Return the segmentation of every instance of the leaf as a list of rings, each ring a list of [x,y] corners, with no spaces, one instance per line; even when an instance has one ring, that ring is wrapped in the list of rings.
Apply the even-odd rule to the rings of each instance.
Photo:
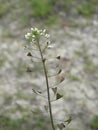
[[[31,52],[30,52],[26,55],[28,56],[32,56]]]
[[[65,124],[63,123],[59,123],[61,124],[57,124],[57,127],[61,130],[64,128],[65,128]]]
[[[63,122],[67,122],[67,125],[71,123],[70,122],[73,120],[71,119],[73,118],[69,117],[70,118]]]
[[[53,88],[52,89],[55,95],[57,92],[57,87]]]
[[[64,96],[58,93],[56,95],[56,100],[57,100],[63,97]]]

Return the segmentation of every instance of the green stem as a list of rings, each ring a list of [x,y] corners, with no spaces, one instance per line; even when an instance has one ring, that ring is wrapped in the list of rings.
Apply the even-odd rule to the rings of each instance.
[[[49,109],[50,117],[52,128],[54,130],[55,130],[54,122],[53,119],[52,110],[50,98],[49,84],[47,73],[45,62],[42,52],[39,42],[39,40],[37,40],[38,46],[40,53],[43,65],[44,72],[46,81],[47,91],[48,101]]]

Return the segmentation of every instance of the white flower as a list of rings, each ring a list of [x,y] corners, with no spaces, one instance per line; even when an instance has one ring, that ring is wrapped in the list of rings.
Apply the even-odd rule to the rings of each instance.
[[[45,34],[45,37],[48,38],[51,36],[49,34]]]
[[[25,36],[26,40],[27,38],[28,40],[31,35],[31,33],[27,33]]]
[[[38,27],[37,29],[36,26],[34,30],[38,31]]]
[[[40,35],[42,36],[43,34],[41,31]]]
[[[48,48],[54,48],[55,46],[53,43],[52,45],[48,45]]]
[[[32,38],[35,38],[35,35],[32,35]]]
[[[44,34],[46,31],[46,29],[44,29],[43,32]]]
[[[31,31],[35,30],[33,29],[35,28],[31,28]]]

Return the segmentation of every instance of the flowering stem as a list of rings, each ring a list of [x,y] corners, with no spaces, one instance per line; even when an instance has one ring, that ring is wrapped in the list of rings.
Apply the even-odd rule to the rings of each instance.
[[[48,102],[49,109],[50,117],[52,128],[52,130],[55,130],[54,122],[53,119],[52,110],[50,98],[49,84],[47,73],[45,62],[42,52],[39,42],[39,38],[37,41],[37,42],[40,53],[42,62],[43,64],[44,73],[46,81],[47,90]]]

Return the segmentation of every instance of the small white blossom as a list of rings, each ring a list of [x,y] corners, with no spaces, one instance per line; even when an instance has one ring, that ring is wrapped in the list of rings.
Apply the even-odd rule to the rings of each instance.
[[[48,38],[51,36],[49,34],[45,34],[45,37]]]
[[[25,37],[27,40],[28,37],[26,33]]]
[[[42,36],[43,34],[41,31],[40,35]]]
[[[25,36],[26,40],[27,38],[28,40],[31,35],[31,33],[27,33]]]
[[[56,46],[54,45],[48,45],[48,48],[54,48]]]
[[[32,38],[35,38],[35,35],[32,35]]]
[[[44,29],[43,31],[45,34],[46,30],[46,29]]]
[[[35,27],[35,30],[37,30],[39,29]]]
[[[35,28],[31,28],[31,31],[35,30],[33,29]]]

